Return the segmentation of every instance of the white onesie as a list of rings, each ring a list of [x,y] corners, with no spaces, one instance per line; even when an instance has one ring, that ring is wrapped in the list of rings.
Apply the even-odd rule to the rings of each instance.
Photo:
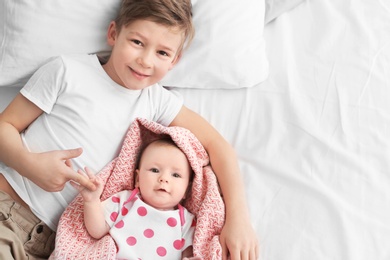
[[[179,205],[177,210],[164,211],[156,209],[143,202],[137,188],[132,191],[126,190],[118,193],[103,202],[105,213],[106,221],[111,228],[109,232],[115,241],[118,249],[117,256],[118,259],[181,259],[181,254],[187,247],[192,245],[195,224],[194,215],[189,212],[183,207]]]

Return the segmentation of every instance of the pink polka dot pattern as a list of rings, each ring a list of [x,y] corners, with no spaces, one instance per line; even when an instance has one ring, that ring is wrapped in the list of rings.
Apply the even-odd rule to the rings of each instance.
[[[167,224],[171,227],[175,227],[177,224],[177,220],[176,219],[171,217],[172,218],[168,218],[167,220]]]
[[[113,195],[112,200],[114,203],[119,203],[120,202],[120,198],[119,198],[115,196],[114,197]]]
[[[156,251],[158,255],[162,257],[166,255],[167,251],[164,247],[158,247]]]
[[[121,211],[122,216],[123,216],[127,215],[128,211],[129,210],[125,207],[123,207]]]
[[[137,242],[136,238],[132,236],[128,237],[126,241],[129,246],[134,246]]]
[[[151,229],[146,229],[144,232],[144,236],[147,238],[152,238],[154,235],[154,231]]]
[[[144,207],[139,207],[137,210],[138,214],[141,216],[146,216],[147,214],[147,209]]]
[[[178,250],[182,249],[182,248],[185,244],[185,239],[180,239],[182,240],[175,240],[173,244],[173,247]]]
[[[123,220],[120,220],[119,222],[115,224],[115,227],[119,229],[122,228],[123,228],[124,224]]]
[[[118,216],[118,213],[116,212],[112,212],[110,216],[111,221],[115,222]]]

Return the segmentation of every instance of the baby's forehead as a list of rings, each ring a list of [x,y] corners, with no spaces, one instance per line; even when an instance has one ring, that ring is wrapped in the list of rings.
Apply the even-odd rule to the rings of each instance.
[[[164,149],[167,151],[161,151],[164,152],[169,152],[170,149],[172,149],[172,151],[178,152],[183,155],[183,156],[186,160],[189,167],[190,168],[192,168],[189,161],[187,156],[174,142],[174,141],[167,139],[169,140],[163,139],[157,139],[148,144],[145,149],[144,152],[147,150],[160,149]]]

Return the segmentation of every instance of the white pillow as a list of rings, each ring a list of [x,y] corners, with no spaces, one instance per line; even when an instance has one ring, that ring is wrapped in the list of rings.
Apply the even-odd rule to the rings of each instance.
[[[109,22],[115,18],[119,8],[120,0],[84,0],[80,1],[58,0],[1,0],[0,5],[0,86],[23,86],[31,75],[50,57],[68,53],[88,53],[109,50],[109,46],[106,43],[106,34]]]
[[[231,89],[251,87],[265,80],[268,75],[268,62],[265,51],[265,42],[263,36],[265,8],[264,0],[198,0],[193,2],[193,19],[195,27],[195,37],[190,47],[183,53],[183,57],[161,82],[165,86],[188,88],[216,88]]]
[[[109,22],[114,19],[118,11],[120,0],[81,0],[76,2],[67,0],[42,0],[38,1],[24,0],[0,1],[0,87],[7,86],[23,86],[34,71],[46,61],[48,57],[69,53],[90,53],[110,50],[106,43],[106,32]],[[265,52],[265,45],[263,37],[265,6],[264,0],[193,0],[193,10],[196,35],[192,45],[185,52],[181,60],[162,82],[165,86],[199,88],[240,88],[253,86],[264,80],[268,75],[268,64]]]

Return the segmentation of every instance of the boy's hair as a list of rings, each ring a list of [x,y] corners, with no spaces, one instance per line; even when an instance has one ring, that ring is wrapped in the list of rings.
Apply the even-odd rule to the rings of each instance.
[[[179,29],[184,34],[183,41],[178,51],[181,52],[185,43],[187,48],[194,37],[194,30],[192,22],[192,5],[190,0],[122,0],[120,11],[115,21],[118,33],[121,30],[122,26],[127,26],[133,21],[142,19],[151,21],[166,26]]]

